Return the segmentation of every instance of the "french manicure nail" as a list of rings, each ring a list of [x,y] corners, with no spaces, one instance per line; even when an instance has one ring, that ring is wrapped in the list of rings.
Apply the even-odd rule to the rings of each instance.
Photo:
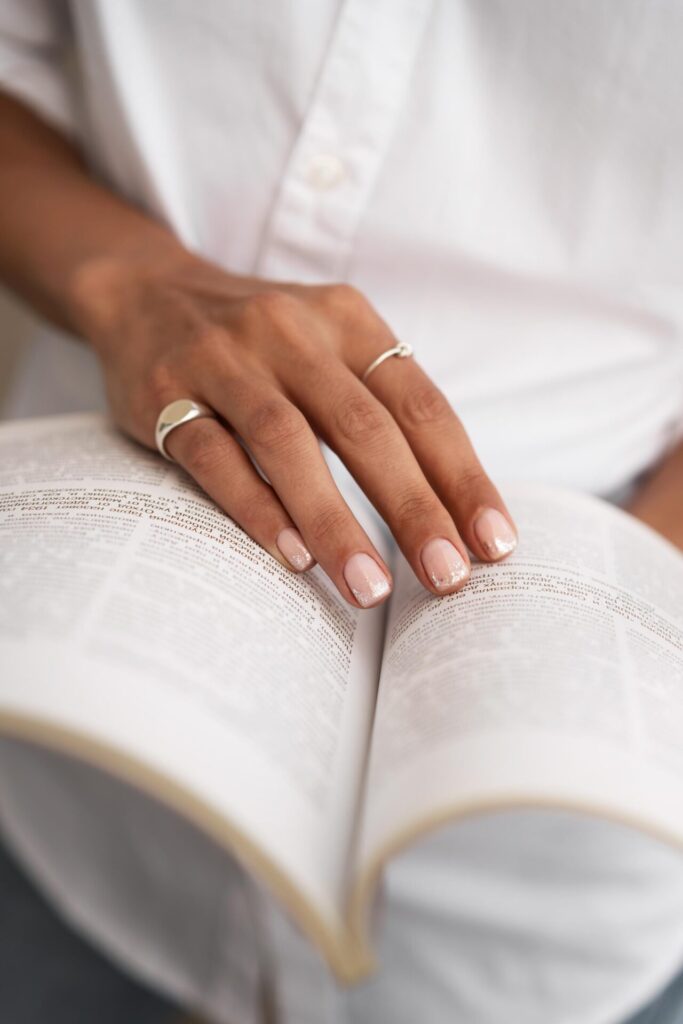
[[[358,552],[351,556],[346,563],[343,571],[346,582],[360,605],[364,608],[370,607],[381,601],[391,590],[390,582],[384,572],[373,558],[366,553]]]
[[[313,557],[306,547],[300,534],[295,528],[287,527],[280,532],[276,539],[277,546],[281,553],[294,569],[300,572],[304,571],[311,567],[314,561]]]
[[[511,553],[517,545],[517,535],[507,519],[497,510],[488,507],[475,520],[473,528],[476,536],[488,557],[492,559],[499,559]]]
[[[453,544],[445,538],[433,538],[424,545],[421,555],[422,564],[429,579],[438,590],[448,590],[463,582],[469,575],[469,568],[461,555]]]

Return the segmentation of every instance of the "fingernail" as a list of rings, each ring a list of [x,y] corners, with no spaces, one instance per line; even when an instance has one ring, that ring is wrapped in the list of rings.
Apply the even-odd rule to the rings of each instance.
[[[282,530],[276,538],[276,544],[282,554],[292,567],[298,571],[304,571],[311,567],[314,561],[313,557],[306,547],[300,534],[295,528],[289,527]]]
[[[384,572],[373,558],[365,553],[359,552],[349,558],[343,570],[346,582],[360,605],[364,608],[370,607],[381,601],[391,590],[390,582]]]
[[[444,538],[434,538],[426,543],[422,549],[421,558],[423,566],[427,575],[435,587],[439,590],[448,590],[463,582],[469,575],[469,568],[461,555],[452,543]]]
[[[486,554],[492,559],[499,559],[512,552],[517,545],[517,535],[507,519],[497,510],[490,508],[483,511],[474,522],[473,529]]]

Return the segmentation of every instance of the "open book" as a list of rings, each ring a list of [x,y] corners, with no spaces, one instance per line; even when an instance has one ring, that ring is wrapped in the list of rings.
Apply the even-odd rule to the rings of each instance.
[[[0,730],[49,745],[103,767],[169,804],[220,841],[269,887],[322,951],[340,979],[355,980],[372,966],[370,919],[373,890],[387,858],[437,823],[484,810],[520,805],[573,808],[618,819],[683,845],[683,556],[628,515],[596,499],[532,484],[503,487],[522,538],[517,553],[501,565],[475,565],[471,581],[459,594],[439,599],[427,594],[383,537],[372,535],[396,575],[389,608],[359,613],[344,603],[319,568],[301,577],[288,573],[240,531],[177,467],[126,440],[99,416],[79,415],[5,424],[0,429]]]

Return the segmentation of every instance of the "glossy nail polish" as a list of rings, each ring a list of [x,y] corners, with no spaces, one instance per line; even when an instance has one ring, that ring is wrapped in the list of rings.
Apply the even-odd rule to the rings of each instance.
[[[460,553],[450,541],[444,538],[433,538],[424,545],[421,554],[421,559],[425,572],[436,589],[445,591],[453,589],[467,579],[470,571],[465,561]]]
[[[343,570],[345,579],[350,589],[361,607],[368,608],[378,603],[390,593],[391,585],[385,573],[371,556],[362,552],[357,552],[349,558]]]
[[[306,570],[312,566],[314,562],[313,557],[306,547],[300,534],[295,528],[287,527],[280,532],[276,539],[277,546],[283,556],[296,571],[301,572]]]
[[[506,518],[497,510],[490,508],[484,510],[475,520],[473,528],[476,536],[488,557],[495,560],[502,558],[511,553],[517,545],[517,535],[513,528]]]

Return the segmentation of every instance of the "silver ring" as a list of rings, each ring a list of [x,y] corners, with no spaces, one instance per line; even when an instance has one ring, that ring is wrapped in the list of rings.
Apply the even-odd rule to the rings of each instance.
[[[397,346],[391,348],[380,354],[368,367],[363,374],[361,379],[364,384],[370,374],[380,365],[386,360],[392,357],[407,358],[413,356],[413,350],[411,345],[405,342],[399,342]]]
[[[155,430],[155,441],[157,448],[163,457],[169,461],[176,461],[165,451],[165,441],[169,433],[177,427],[183,424],[199,418],[216,418],[216,415],[212,409],[202,403],[187,399],[182,399],[171,402],[164,407],[158,417]]]

